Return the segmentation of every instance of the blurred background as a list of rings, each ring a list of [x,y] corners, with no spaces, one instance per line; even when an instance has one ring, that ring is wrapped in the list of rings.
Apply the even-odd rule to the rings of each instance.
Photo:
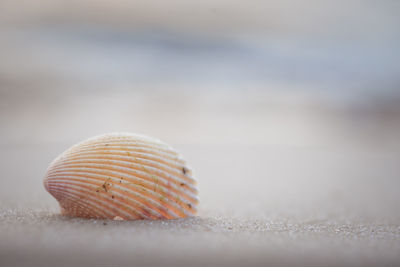
[[[91,136],[107,132],[125,131],[141,133],[159,138],[177,148],[191,164],[199,182],[201,204],[199,215],[204,218],[251,218],[263,220],[292,220],[299,223],[318,220],[400,224],[400,2],[393,0],[374,1],[370,0],[232,1],[156,1],[60,0],[30,0],[22,1],[0,0],[0,168],[0,211],[28,209],[57,212],[57,203],[43,190],[42,179],[47,166],[53,158],[73,144]],[[391,248],[399,252],[399,238]],[[398,264],[398,256],[390,254]]]

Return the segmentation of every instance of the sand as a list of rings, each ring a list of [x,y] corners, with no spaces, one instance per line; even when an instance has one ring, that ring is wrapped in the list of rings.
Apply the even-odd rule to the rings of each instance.
[[[287,99],[270,93],[267,103],[259,104],[260,98],[248,99],[231,94],[228,100],[224,97],[218,98],[210,92],[183,98],[192,105],[164,104],[164,98],[155,99],[144,93],[122,92],[123,97],[109,92],[96,95],[89,106],[85,96],[73,97],[74,110],[66,109],[70,100],[63,100],[60,105],[46,107],[59,121],[47,123],[23,113],[13,115],[15,121],[3,120],[14,135],[4,134],[1,146],[0,229],[0,266],[111,266],[345,266],[397,266],[400,262],[400,249],[399,176],[400,170],[398,145],[392,135],[393,122],[353,120],[352,113],[316,110],[317,104],[287,104]],[[113,128],[124,130],[147,129],[150,135],[161,137],[182,152],[193,168],[199,183],[201,205],[198,217],[169,221],[138,221],[128,222],[78,219],[59,216],[57,202],[43,189],[42,178],[49,162],[70,145],[102,130],[107,131]],[[104,110],[98,108],[105,98],[113,105],[112,121],[106,126],[86,123],[95,114],[107,118]],[[37,102],[33,97],[29,109],[40,113],[42,97]],[[169,129],[156,117],[161,116],[174,116]],[[145,110],[150,98],[153,112],[138,112]],[[17,132],[31,127],[30,134]],[[214,101],[196,101],[209,98],[209,93]],[[73,125],[81,130],[68,131]],[[247,125],[247,131],[239,130],[242,125]],[[197,118],[193,125],[187,118]],[[66,119],[68,110],[73,120]],[[182,121],[188,122],[180,129]],[[237,120],[229,120],[233,114]],[[128,99],[137,104],[130,105]]]
[[[398,265],[399,240],[400,230],[398,225],[369,223],[365,222],[338,222],[334,220],[316,220],[307,222],[279,220],[233,219],[229,217],[213,217],[201,216],[193,218],[168,221],[147,221],[125,222],[74,219],[63,218],[48,212],[21,211],[17,212],[10,211],[1,213],[1,257],[3,266],[86,266],[90,265],[103,266],[215,266],[315,266],[394,266]]]

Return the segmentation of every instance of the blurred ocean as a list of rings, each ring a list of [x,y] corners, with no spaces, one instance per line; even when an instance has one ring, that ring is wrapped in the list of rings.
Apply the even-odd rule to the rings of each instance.
[[[232,37],[213,38],[170,32],[150,30],[136,30],[104,29],[93,26],[60,26],[47,25],[30,29],[3,31],[2,38],[3,51],[1,69],[3,77],[45,75],[51,78],[65,79],[94,84],[114,83],[135,85],[139,84],[180,83],[199,84],[205,86],[239,89],[245,87],[266,87],[277,86],[292,88],[335,90],[343,92],[350,90],[394,90],[400,82],[399,62],[400,58],[399,47],[400,37],[392,43],[360,40],[327,40],[313,36],[307,39],[290,36],[263,36],[258,38]]]
[[[400,27],[400,4],[396,1],[314,1],[256,1],[249,3],[238,1],[203,1],[199,3],[176,1],[165,3],[110,1],[61,1],[33,0],[24,2],[2,1],[0,11],[0,105],[3,143],[19,143],[40,137],[44,140],[58,139],[71,129],[80,129],[82,135],[111,130],[141,130],[148,134],[167,132],[164,115],[170,112],[170,129],[178,129],[182,136],[171,131],[167,137],[177,142],[200,140],[217,143],[236,140],[235,133],[245,142],[267,144],[320,144],[314,133],[333,136],[340,141],[330,140],[322,143],[359,142],[390,147],[398,143],[400,104]],[[139,112],[127,118],[126,109]],[[98,124],[88,124],[87,120],[97,120]],[[61,133],[51,129],[55,124]]]
[[[202,3],[191,3],[180,1],[153,4],[146,1],[125,2],[121,1],[76,1],[28,1],[23,4],[13,1],[2,1],[0,28],[2,33],[0,37],[0,80],[3,92],[14,83],[32,82],[71,81],[75,84],[84,84],[86,88],[113,86],[126,86],[133,90],[143,84],[184,84],[188,91],[194,85],[215,90],[244,90],[250,88],[265,90],[278,88],[283,89],[329,90],[352,95],[351,91],[362,91],[360,93],[397,91],[400,82],[399,53],[400,41],[399,18],[400,4],[396,1],[340,1],[256,1],[246,4],[240,1],[206,1]]]

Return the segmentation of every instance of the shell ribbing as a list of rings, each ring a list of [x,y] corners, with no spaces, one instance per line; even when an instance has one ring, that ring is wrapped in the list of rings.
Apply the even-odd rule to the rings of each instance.
[[[197,196],[196,181],[191,170],[181,156],[168,145],[156,139],[132,134],[106,134],[89,139],[73,146],[58,157],[51,163],[47,171],[44,181],[45,188],[58,200],[64,214],[77,217],[110,219],[118,217],[128,220],[141,219],[173,219],[196,215],[198,200]]]

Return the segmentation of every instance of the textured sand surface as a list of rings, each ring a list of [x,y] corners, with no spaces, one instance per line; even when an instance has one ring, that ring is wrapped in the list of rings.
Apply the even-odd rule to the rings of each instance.
[[[344,265],[355,266],[397,266],[398,261],[400,229],[398,225],[362,222],[340,222],[331,219],[303,222],[296,220],[233,219],[228,217],[201,217],[171,221],[147,221],[125,222],[68,219],[44,212],[21,211],[19,212],[2,212],[1,217],[1,257],[3,266],[82,266],[86,265],[107,266],[113,265],[124,266],[259,266],[271,265],[282,266],[307,266],[311,265],[338,266]]]

